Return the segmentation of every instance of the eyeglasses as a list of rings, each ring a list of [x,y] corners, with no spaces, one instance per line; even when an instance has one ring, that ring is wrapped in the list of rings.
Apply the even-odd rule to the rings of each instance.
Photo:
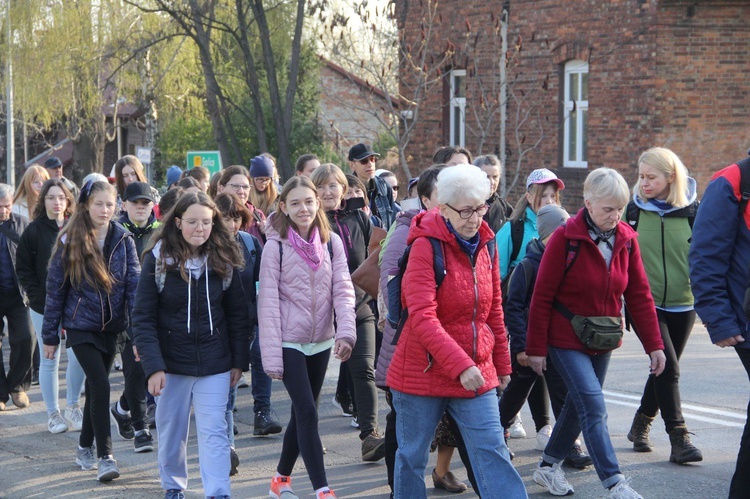
[[[180,219],[187,227],[191,228],[195,228],[199,225],[206,229],[213,225],[213,221],[211,220],[186,219]]]
[[[399,186],[397,185],[391,187],[393,192],[398,192],[399,190]]]
[[[484,216],[489,209],[489,205],[485,204],[475,209],[468,208],[459,210],[446,203],[448,207],[459,214],[460,218],[466,220],[471,218],[473,214],[477,214],[480,218]]]
[[[263,184],[271,182],[271,178],[267,177],[256,177],[258,178],[253,178],[254,181],[258,183],[263,183]]]
[[[370,163],[375,163],[377,160],[378,159],[374,156],[369,156],[369,157],[359,160],[359,163],[363,165],[366,165]]]
[[[231,183],[226,185],[238,191],[240,190],[245,191],[249,191],[251,186],[248,184],[233,184]]]

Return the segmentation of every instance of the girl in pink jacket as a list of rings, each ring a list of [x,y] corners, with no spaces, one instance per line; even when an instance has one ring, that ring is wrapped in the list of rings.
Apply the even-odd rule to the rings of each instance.
[[[289,499],[296,498],[292,491],[290,475],[300,453],[318,499],[331,499],[337,497],[328,486],[323,459],[323,449],[319,434],[316,401],[322,387],[332,346],[336,357],[343,361],[348,359],[355,342],[355,297],[342,242],[338,236],[331,231],[314,185],[307,177],[297,176],[286,182],[279,197],[279,209],[269,219],[266,229],[267,242],[261,261],[258,305],[261,353],[264,370],[271,378],[283,381],[292,402],[292,413],[285,435],[276,475],[272,480],[269,497]],[[334,310],[336,317],[336,332],[333,324]]]

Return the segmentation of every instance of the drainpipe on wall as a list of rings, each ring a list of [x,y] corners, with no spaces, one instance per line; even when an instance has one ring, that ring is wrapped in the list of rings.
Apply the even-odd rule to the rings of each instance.
[[[500,144],[499,148],[500,160],[503,167],[503,173],[501,176],[501,195],[504,199],[506,195],[506,173],[507,169],[506,156],[506,140],[507,118],[507,73],[506,60],[508,48],[508,43],[507,39],[508,31],[508,10],[504,5],[501,17],[501,56],[500,67],[500,94],[499,98],[501,103],[500,110]]]

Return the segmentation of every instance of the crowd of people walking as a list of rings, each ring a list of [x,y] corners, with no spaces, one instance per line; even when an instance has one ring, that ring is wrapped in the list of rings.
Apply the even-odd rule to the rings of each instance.
[[[109,178],[93,173],[79,187],[62,175],[63,163],[55,156],[28,168],[16,190],[0,183],[0,313],[6,321],[10,364],[6,370],[0,350],[0,410],[28,407],[32,378],[38,379],[50,433],[81,431],[70,459],[105,483],[122,474],[112,450],[111,422],[136,453],[154,451],[165,499],[181,499],[188,488],[188,440],[191,412],[195,418],[201,479],[206,498],[228,498],[242,457],[234,443],[237,387],[252,385],[254,436],[283,433],[276,470],[270,470],[269,498],[295,499],[291,475],[300,456],[317,499],[337,497],[327,477],[318,416],[322,388],[331,354],[342,363],[333,404],[358,429],[362,461],[385,461],[392,498],[427,498],[425,475],[430,451],[438,453],[431,476],[434,487],[461,493],[469,488],[450,471],[455,448],[479,497],[527,498],[525,483],[513,465],[512,438],[526,435],[519,413],[528,402],[541,455],[531,479],[555,496],[574,494],[563,468],[593,469],[610,499],[641,499],[621,469],[610,436],[602,386],[626,327],[635,331],[651,367],[628,436],[636,452],[651,452],[650,428],[660,414],[671,445],[669,461],[680,464],[702,461],[703,454],[693,443],[681,407],[679,364],[697,317],[704,321],[715,345],[735,348],[748,373],[750,230],[750,158],[717,172],[698,203],[698,186],[675,152],[657,146],[639,155],[637,182],[631,188],[618,171],[604,167],[590,171],[583,185],[583,205],[569,214],[563,207],[564,181],[544,167],[528,174],[522,196],[512,205],[497,192],[504,167],[494,155],[474,157],[463,147],[438,148],[432,164],[400,191],[396,175],[376,168],[380,154],[364,143],[349,149],[347,170],[306,153],[295,162],[297,175],[280,185],[274,158],[266,153],[212,175],[205,168],[169,168],[164,193],[147,184],[142,163],[132,155],[118,159]],[[750,424],[745,427],[729,499],[750,497]],[[288,420],[275,415],[271,403],[272,379],[282,382],[292,403]],[[124,392],[111,397],[109,374],[118,354],[122,361]],[[67,356],[65,409],[59,408],[60,355]],[[378,419],[379,390],[384,391],[389,411],[382,432]]]

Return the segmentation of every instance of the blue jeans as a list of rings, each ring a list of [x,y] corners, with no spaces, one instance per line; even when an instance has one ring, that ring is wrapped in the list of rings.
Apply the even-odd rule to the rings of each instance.
[[[548,347],[549,357],[567,386],[568,392],[561,413],[554,426],[551,438],[542,456],[543,460],[550,463],[559,463],[568,455],[577,437],[582,431],[586,445],[600,480],[605,488],[611,487],[624,479],[610,438],[607,423],[607,414],[602,388],[611,356],[611,352],[595,355],[589,355],[580,351]]]
[[[475,398],[443,398],[412,395],[392,390],[393,405],[398,415],[396,429],[398,444],[394,474],[394,497],[414,499],[427,497],[424,476],[429,454],[429,448],[437,425],[446,409],[455,420],[463,437],[475,476],[481,497],[526,498],[527,494],[522,480],[510,462],[508,450],[505,444],[497,406],[498,402],[495,389]]]
[[[262,409],[271,407],[271,396],[272,380],[264,371],[262,363],[259,338],[258,339],[259,330],[257,326],[255,328],[255,338],[250,347],[251,379],[251,388],[254,401],[253,406],[253,412],[256,413]]]

